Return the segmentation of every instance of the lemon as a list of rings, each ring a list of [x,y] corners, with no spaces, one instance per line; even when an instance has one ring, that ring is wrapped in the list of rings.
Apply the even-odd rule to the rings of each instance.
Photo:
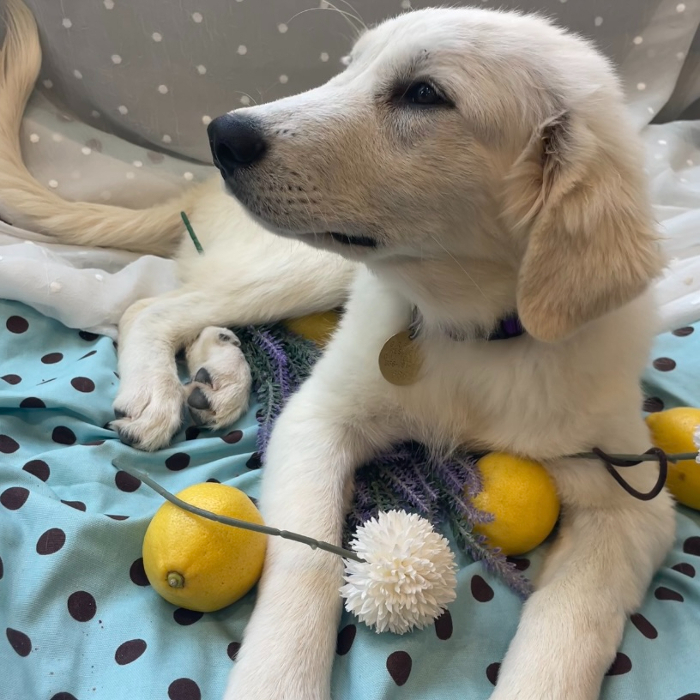
[[[148,526],[143,543],[143,562],[147,578],[157,593],[174,605],[199,612],[211,612],[228,606],[246,594],[255,584],[261,575],[266,547],[266,535],[218,523],[190,513],[166,501],[156,513]],[[263,525],[262,516],[247,495],[238,489],[222,484],[210,482],[192,485],[176,495],[188,503],[218,514]]]
[[[698,451],[693,440],[693,433],[700,424],[700,408],[680,407],[650,414],[645,419],[651,432],[652,443],[669,454]],[[700,510],[700,465],[693,459],[673,463],[669,462],[668,471],[667,487],[676,499],[681,503],[692,508]]]
[[[308,315],[286,321],[285,324],[290,330],[315,342],[324,347],[337,327],[340,316],[337,311],[331,310],[325,312]]]
[[[494,516],[493,522],[474,526],[476,532],[485,536],[490,546],[500,548],[505,555],[523,554],[533,549],[544,541],[551,532],[559,516],[560,504],[553,480],[541,464],[504,453],[490,453],[479,460],[477,464],[482,476],[483,489],[472,501],[477,508]]]

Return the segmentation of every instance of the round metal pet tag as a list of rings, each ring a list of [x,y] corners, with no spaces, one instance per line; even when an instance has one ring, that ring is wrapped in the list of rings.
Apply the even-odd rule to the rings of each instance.
[[[408,330],[395,334],[385,342],[379,355],[378,361],[381,374],[389,383],[399,386],[407,386],[417,381],[423,363],[423,359],[417,343],[412,339]]]

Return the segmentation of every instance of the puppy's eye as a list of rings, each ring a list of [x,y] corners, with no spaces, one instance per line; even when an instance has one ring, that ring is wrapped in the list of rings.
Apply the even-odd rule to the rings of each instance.
[[[432,106],[446,104],[446,100],[433,86],[426,82],[418,82],[411,85],[406,91],[403,96],[403,100],[412,104],[423,106]]]

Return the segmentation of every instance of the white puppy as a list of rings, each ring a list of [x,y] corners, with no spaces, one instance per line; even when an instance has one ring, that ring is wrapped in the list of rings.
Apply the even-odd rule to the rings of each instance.
[[[596,446],[610,452],[643,453],[649,446],[638,385],[655,324],[648,286],[661,269],[637,141],[611,67],[589,44],[540,18],[472,9],[426,10],[397,17],[360,37],[345,71],[318,89],[270,104],[231,112],[209,126],[213,152],[228,189],[272,236],[257,225],[216,183],[192,190],[183,199],[142,212],[62,201],[33,181],[23,166],[16,138],[22,111],[38,70],[39,48],[31,17],[16,0],[11,0],[12,27],[0,67],[0,200],[5,218],[70,241],[166,253],[182,238],[179,209],[188,210],[207,254],[198,257],[188,240],[178,251],[183,287],[169,296],[140,303],[126,315],[122,328],[117,428],[126,439],[148,450],[165,445],[178,427],[185,393],[175,375],[174,350],[192,343],[205,326],[247,324],[330,308],[349,296],[342,324],[310,378],[285,408],[272,435],[260,503],[267,523],[338,543],[355,469],[376,451],[411,437],[439,450],[462,444],[482,450],[503,450],[545,461],[563,501],[562,529],[503,664],[492,700],[594,700],[621,638],[626,616],[636,608],[674,537],[673,505],[666,491],[650,502],[637,501],[615,484],[599,462],[561,458]],[[329,700],[342,562],[334,556],[272,537],[256,605],[226,693],[227,700]],[[424,361],[419,379],[410,386],[393,386],[380,375],[377,358],[388,336],[407,328],[416,312],[423,318],[415,342]],[[230,420],[225,367],[226,355],[218,346],[210,368],[205,352],[199,360],[214,381],[201,383],[213,425]],[[491,343],[483,338],[505,317],[517,310],[526,334]],[[624,471],[632,486],[647,492],[657,479],[658,466],[647,463]]]

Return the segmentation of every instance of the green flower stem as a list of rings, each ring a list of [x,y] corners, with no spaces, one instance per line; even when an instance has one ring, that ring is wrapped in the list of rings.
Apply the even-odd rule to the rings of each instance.
[[[180,214],[184,224],[190,237],[191,238],[196,249],[200,255],[204,254],[204,251],[197,237],[185,212],[183,210]]]
[[[268,535],[275,536],[305,544],[314,549],[320,549],[340,556],[347,559],[351,559],[360,562],[364,561],[357,553],[334,545],[292,532],[216,514],[192,505],[182,500],[165,489],[147,475],[139,470],[117,464],[116,460],[112,460],[112,465],[116,468],[129,474],[144,483],[168,501],[181,508],[191,513],[219,523]]]
[[[607,456],[617,459],[632,462],[651,461],[658,462],[658,457],[653,454],[611,454]],[[698,458],[698,452],[690,453],[678,453],[666,455],[668,462],[675,462],[694,459]],[[600,460],[600,457],[594,453],[579,453],[572,455],[568,455],[564,458],[579,458]]]

